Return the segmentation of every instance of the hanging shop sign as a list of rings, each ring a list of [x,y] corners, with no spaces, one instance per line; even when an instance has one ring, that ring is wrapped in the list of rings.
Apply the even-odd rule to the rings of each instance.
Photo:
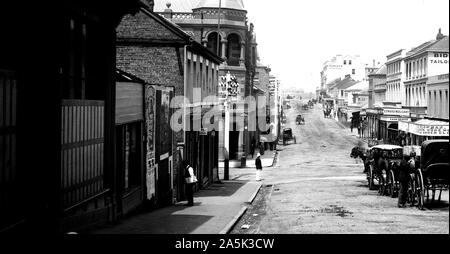
[[[444,136],[448,136],[449,134],[449,126],[447,125],[422,125],[410,124],[409,129],[410,133],[412,133],[421,136],[437,136],[435,137]]]
[[[392,116],[394,117],[384,116],[379,119],[382,121],[390,122],[405,121],[411,121],[411,118],[398,117]]]
[[[449,135],[449,125],[423,125],[399,121],[398,129],[402,131],[420,136],[440,137],[444,137]]]
[[[409,117],[410,115],[410,109],[390,108],[388,109],[383,109],[383,115],[398,116]]]

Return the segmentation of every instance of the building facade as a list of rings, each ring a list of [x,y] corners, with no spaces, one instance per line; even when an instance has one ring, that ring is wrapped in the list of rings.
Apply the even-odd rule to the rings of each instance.
[[[346,75],[350,75],[351,78],[355,80],[360,81],[364,80],[367,75],[366,70],[366,66],[361,60],[359,55],[353,55],[355,56],[347,55],[345,56],[341,55],[337,55],[332,58],[323,64],[323,68],[321,72],[321,76],[322,90],[329,83],[334,80],[339,78],[344,79]]]
[[[253,78],[255,72],[254,68],[256,65],[256,42],[254,38],[252,25],[247,23],[247,13],[242,0],[227,0],[221,1],[222,6],[219,6],[219,1],[205,0],[174,0],[169,3],[166,1],[156,0],[154,9],[156,12],[179,26],[194,38],[197,42],[201,43],[211,51],[220,56],[225,61],[219,66],[220,76],[225,76],[228,72],[237,79],[239,86],[237,100],[233,102],[235,109],[232,108],[233,119],[237,119],[242,113],[237,113],[241,107],[246,109],[243,99],[252,94]],[[250,151],[250,140],[256,133],[249,133],[245,127],[239,128],[235,120],[231,127],[229,148],[228,152],[230,159],[240,159],[247,156]],[[247,116],[244,116],[244,125],[248,124]]]
[[[405,77],[405,63],[403,59],[406,57],[406,50],[402,49],[387,56],[386,69],[386,101],[388,102],[400,104],[405,105],[406,101],[406,94],[404,85]]]
[[[0,27],[2,34],[0,45],[0,92],[0,101],[7,102],[5,107],[0,107],[0,138],[5,146],[0,153],[0,208],[0,231],[17,232],[27,231],[35,234],[58,233],[81,229],[94,224],[116,219],[119,215],[117,209],[120,204],[115,163],[115,63],[116,27],[124,15],[135,12],[140,5],[138,1],[116,1],[106,4],[99,2],[88,2],[61,1],[41,3],[28,2],[25,9],[22,4],[0,4]],[[30,38],[40,38],[32,41],[34,47],[30,47]],[[30,30],[30,24],[40,28]]]
[[[173,92],[160,88],[154,88],[156,104],[154,112],[156,125],[148,128],[156,128],[153,132],[148,133],[149,145],[152,140],[155,146],[147,146],[146,159],[147,163],[146,170],[147,178],[156,178],[147,182],[155,184],[147,186],[147,191],[154,195],[146,197],[157,205],[168,205],[184,199],[184,170],[181,165],[182,160],[187,159],[193,167],[199,180],[198,188],[204,188],[217,179],[218,171],[218,149],[219,145],[217,119],[211,116],[214,124],[209,124],[202,121],[207,112],[218,105],[217,97],[218,93],[219,67],[222,59],[194,40],[192,36],[181,29],[170,21],[152,11],[150,6],[141,8],[137,14],[125,16],[118,28],[117,67],[141,79],[145,82],[154,86],[167,87],[173,87]]]

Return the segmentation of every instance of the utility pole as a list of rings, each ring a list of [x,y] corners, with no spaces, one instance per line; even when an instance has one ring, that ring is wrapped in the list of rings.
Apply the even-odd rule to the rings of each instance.
[[[229,142],[230,112],[231,96],[235,96],[239,93],[238,89],[239,85],[236,78],[230,74],[229,70],[226,75],[220,78],[220,86],[225,88],[225,92],[224,111],[225,115],[224,128],[224,180],[229,180]]]

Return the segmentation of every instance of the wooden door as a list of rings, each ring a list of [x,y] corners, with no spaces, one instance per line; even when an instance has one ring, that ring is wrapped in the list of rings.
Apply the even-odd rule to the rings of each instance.
[[[18,223],[24,220],[24,210],[22,205],[24,200],[23,193],[24,182],[16,165],[17,159],[17,134],[16,130],[17,124],[17,82],[16,73],[0,69],[0,232],[5,229]]]

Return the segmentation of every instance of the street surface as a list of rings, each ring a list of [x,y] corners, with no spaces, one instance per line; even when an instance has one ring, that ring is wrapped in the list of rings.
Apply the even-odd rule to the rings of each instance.
[[[279,153],[277,164],[273,167],[263,169],[263,186],[245,214],[235,226],[231,234],[312,234],[329,233],[333,234],[358,233],[368,234],[373,233],[419,233],[449,233],[449,191],[442,192],[442,202],[421,211],[415,207],[397,208],[397,199],[386,196],[380,196],[376,190],[369,190],[361,161],[350,158],[350,150],[359,143],[356,135],[351,133],[349,129],[345,129],[333,119],[324,118],[321,105],[317,103],[313,109],[299,112],[305,117],[306,125],[295,125],[295,118],[298,112],[294,104],[287,112],[287,122],[286,127],[292,127],[297,143],[290,142],[286,146],[278,145]],[[235,179],[254,181],[254,177],[249,170],[243,172],[237,169],[231,172],[231,176]]]

